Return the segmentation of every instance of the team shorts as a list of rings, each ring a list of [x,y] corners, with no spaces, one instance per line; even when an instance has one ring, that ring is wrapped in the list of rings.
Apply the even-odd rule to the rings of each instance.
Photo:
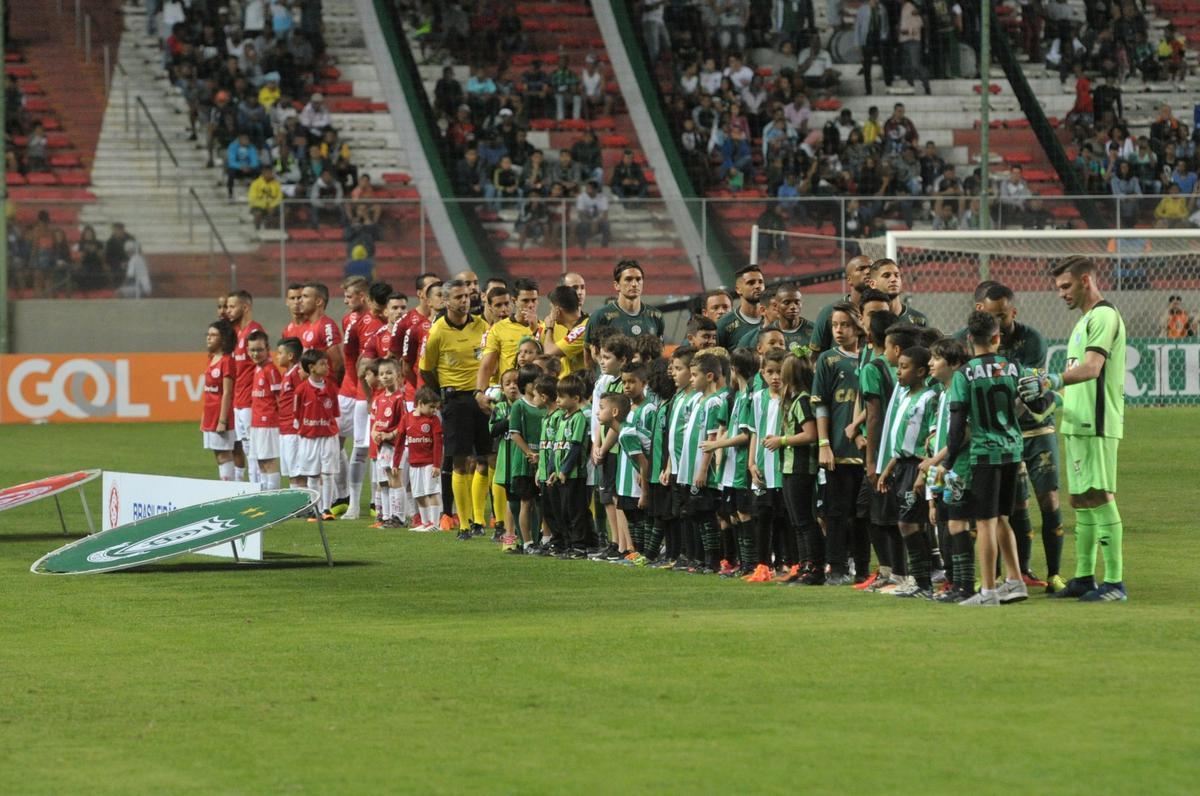
[[[1115,494],[1117,490],[1117,457],[1120,440],[1114,438],[1071,435],[1064,435],[1065,449],[1069,473],[1068,478],[1069,493],[1073,495],[1082,494],[1090,490],[1099,490]]]
[[[234,424],[235,440],[242,442],[248,442],[250,439],[250,433],[253,415],[253,411],[250,407],[234,409]]]
[[[649,485],[648,492],[648,505],[647,510],[653,518],[664,519],[671,517],[671,496],[669,488],[656,482]]]
[[[869,503],[869,519],[872,524],[881,527],[893,526],[899,522],[899,504],[896,496],[891,489],[881,492],[871,487],[871,483],[864,476],[862,488],[866,492]]]
[[[617,460],[615,453],[611,452],[603,460],[599,470],[600,482],[597,486],[598,497],[601,505],[613,505],[615,497]]]
[[[671,493],[671,511],[670,516],[675,518],[680,519],[686,516],[690,497],[690,488],[686,485],[677,484],[674,480],[674,475],[668,488]]]
[[[1021,463],[1014,462],[1003,464],[993,464],[977,463],[972,467],[972,480],[970,490],[970,503],[974,519],[978,521],[1010,516],[1014,510]]]
[[[512,476],[506,487],[507,496],[510,501],[527,501],[535,499],[538,495],[538,491],[535,480],[532,476],[524,475]]]
[[[277,427],[252,427],[250,437],[250,449],[253,453],[254,458],[261,461],[280,458],[280,435]]]
[[[231,451],[234,449],[235,435],[231,429],[224,432],[208,431],[202,431],[203,447],[206,450],[221,451]]]
[[[869,519],[871,515],[871,501],[873,490],[870,484],[865,477],[865,467],[863,473],[863,477],[859,484],[859,489],[855,499],[853,516],[859,519]]]
[[[720,500],[720,493],[715,489],[708,487],[687,487],[687,493],[686,512],[688,516],[699,517],[715,515],[716,510]]]
[[[1025,438],[1023,458],[1028,475],[1028,479],[1032,484],[1035,493],[1039,495],[1059,490],[1059,448],[1056,434],[1044,434],[1038,436]]]
[[[472,392],[456,392],[445,401],[442,409],[443,429],[444,438],[443,443],[445,454],[450,457],[460,457],[467,456],[486,457],[491,453],[492,441],[488,427],[488,417],[479,409]]]
[[[857,464],[837,464],[833,469],[827,472],[823,512],[826,519],[854,519],[857,515],[857,505],[865,474],[864,468]]]
[[[299,444],[293,470],[296,477],[314,477],[325,474],[333,474],[337,472],[340,462],[340,453],[339,440],[337,435],[321,437],[299,437]]]
[[[435,477],[433,473],[434,468],[432,464],[410,467],[409,474],[409,490],[414,498],[421,498],[439,494],[441,490],[441,482],[440,475]]]
[[[296,434],[280,434],[279,444],[280,460],[280,471],[282,476],[290,478],[296,476],[295,465],[298,454],[300,436]]]
[[[355,401],[354,396],[338,395],[339,413],[339,436],[344,439],[353,435],[354,427],[354,411]]]
[[[723,511],[727,517],[733,517],[736,513],[745,516],[750,516],[753,512],[753,492],[748,488],[725,487],[721,494],[722,495]]]
[[[395,447],[391,442],[380,443],[378,450],[377,459],[380,467],[386,470],[395,469],[394,458],[395,460]]]
[[[370,426],[369,407],[367,401],[355,399],[353,410],[353,447],[358,448],[368,448],[370,444]]]
[[[921,524],[927,522],[928,516],[927,504],[924,498],[924,484],[917,484],[916,479],[920,460],[915,458],[899,460],[893,471],[891,489],[897,508],[898,522]]]
[[[638,507],[640,498],[628,496],[616,496],[615,501],[616,507],[625,514],[635,514],[644,510]]]

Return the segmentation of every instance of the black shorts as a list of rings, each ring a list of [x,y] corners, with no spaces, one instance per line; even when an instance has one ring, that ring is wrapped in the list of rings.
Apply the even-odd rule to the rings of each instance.
[[[624,513],[633,514],[643,511],[644,509],[639,508],[639,498],[624,496],[616,496],[615,501],[616,507]]]
[[[664,486],[658,483],[654,483],[649,486],[648,497],[648,505],[647,509],[651,517],[661,519],[665,519],[671,517],[671,495],[669,487]]]
[[[721,494],[715,489],[707,487],[694,488],[688,486],[687,511],[688,516],[697,517],[708,516],[710,520],[714,518]]]
[[[865,473],[862,465],[850,464],[839,464],[826,473],[825,498],[822,515],[831,519],[852,519],[858,516],[857,507]]]
[[[726,487],[721,493],[722,508],[720,510],[726,516],[732,518],[736,514],[751,516],[753,512],[753,492],[748,488],[740,488]]]
[[[445,401],[442,410],[442,417],[444,450],[447,456],[456,457],[470,456],[487,457],[492,451],[492,439],[488,430],[488,418],[479,408],[472,393],[468,391],[455,393]]]
[[[897,507],[898,521],[904,523],[925,524],[928,520],[928,506],[925,496],[925,483],[915,483],[920,460],[913,458],[899,460],[892,473],[890,489]]]
[[[868,519],[871,517],[872,495],[874,491],[870,483],[865,477],[865,468],[859,468],[862,469],[861,478],[859,485],[859,490],[856,497],[854,518],[862,519]]]
[[[600,467],[596,468],[597,483],[596,487],[599,500],[602,505],[612,505],[616,497],[615,489],[616,481],[617,459],[615,452],[609,452],[602,461]]]
[[[670,516],[675,518],[680,519],[687,515],[687,511],[691,495],[689,486],[681,485],[672,481],[668,488],[671,493],[671,511]]]
[[[510,482],[507,486],[506,490],[509,501],[524,501],[531,500],[537,497],[538,491],[534,478],[531,476],[520,475],[522,476],[512,476]]]
[[[971,497],[970,503],[976,520],[986,520],[1011,515],[1014,510],[1020,462],[995,465],[979,463],[972,468]]]
[[[869,516],[871,524],[880,527],[895,526],[899,521],[899,504],[895,495],[891,489],[881,492],[876,489],[872,489],[869,481],[864,477],[863,489],[868,490],[869,504]]]

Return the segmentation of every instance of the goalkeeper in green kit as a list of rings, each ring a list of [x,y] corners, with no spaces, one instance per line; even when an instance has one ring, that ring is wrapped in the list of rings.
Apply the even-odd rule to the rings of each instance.
[[[1069,309],[1080,309],[1083,314],[1068,338],[1066,370],[1058,374],[1029,374],[1020,380],[1021,397],[1031,400],[1050,390],[1063,392],[1063,416],[1061,426],[1066,452],[1070,500],[1076,514],[1076,573],[1065,589],[1050,596],[1057,598],[1075,598],[1088,602],[1126,601],[1127,597],[1123,582],[1122,542],[1123,524],[1115,501],[1118,445],[1123,434],[1126,329],[1120,314],[1112,304],[1104,300],[1098,288],[1095,262],[1086,257],[1072,256],[1061,261],[1051,269],[1057,291]],[[1098,543],[1104,560],[1104,581],[1097,586],[1095,579],[1096,547]]]

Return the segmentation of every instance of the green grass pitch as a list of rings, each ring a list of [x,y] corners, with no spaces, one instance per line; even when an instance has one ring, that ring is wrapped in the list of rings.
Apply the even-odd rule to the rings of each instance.
[[[490,541],[367,529],[364,521],[330,525],[336,569],[325,568],[315,526],[294,521],[266,534],[267,549],[280,554],[261,567],[195,557],[140,571],[85,577],[41,577],[27,572],[32,561],[62,543],[51,501],[0,514],[0,791],[7,793],[134,792],[676,792],[895,789],[899,792],[1194,792],[1200,771],[1200,612],[1193,588],[1200,563],[1195,531],[1200,410],[1130,410],[1119,475],[1130,602],[1123,605],[1060,604],[1039,595],[1018,606],[980,612],[832,589],[785,588],[600,564],[502,556]],[[0,486],[86,466],[212,478],[216,471],[193,425],[4,426]],[[63,501],[74,528],[83,527],[77,499]],[[88,489],[94,512],[99,512],[99,481]],[[1035,541],[1034,568],[1042,571],[1040,539]],[[1068,538],[1065,571],[1073,567],[1073,546]]]

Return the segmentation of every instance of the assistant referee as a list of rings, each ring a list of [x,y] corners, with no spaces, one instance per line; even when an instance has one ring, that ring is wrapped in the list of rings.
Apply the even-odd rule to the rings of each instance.
[[[464,279],[454,279],[447,284],[446,313],[431,325],[419,365],[425,384],[441,393],[443,401],[442,413],[445,455],[452,460],[452,490],[460,521],[459,540],[466,540],[482,532],[488,489],[486,464],[491,448],[487,417],[480,409],[474,396],[483,339],[489,327],[482,317],[470,315],[471,285]]]

